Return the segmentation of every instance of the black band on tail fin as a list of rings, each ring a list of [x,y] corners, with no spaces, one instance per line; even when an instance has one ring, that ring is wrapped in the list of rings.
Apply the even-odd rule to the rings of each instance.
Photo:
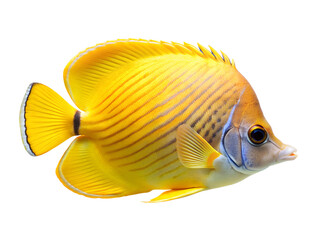
[[[33,83],[29,85],[23,100],[20,111],[20,129],[22,138],[25,148],[30,155],[35,156],[36,156],[31,147],[28,141],[27,129],[26,124],[26,108],[28,100],[32,90],[33,86],[37,84],[38,83]]]
[[[33,156],[38,156],[47,152],[74,135],[72,131],[73,129],[73,121],[76,110],[54,91],[50,88],[40,83],[32,83],[28,88],[22,103],[20,113],[20,125],[22,140],[25,147],[29,154]]]
[[[80,111],[76,111],[75,115],[74,116],[73,123],[74,129],[74,133],[75,135],[79,135],[80,119]]]

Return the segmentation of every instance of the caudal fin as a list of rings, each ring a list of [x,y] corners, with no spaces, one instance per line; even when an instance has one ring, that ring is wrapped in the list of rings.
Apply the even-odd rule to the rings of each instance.
[[[35,156],[45,153],[52,149],[67,139],[78,134],[80,119],[80,113],[70,105],[60,96],[54,91],[45,85],[37,83],[31,83],[29,86],[23,100],[20,111],[20,127],[23,144],[30,155]]]

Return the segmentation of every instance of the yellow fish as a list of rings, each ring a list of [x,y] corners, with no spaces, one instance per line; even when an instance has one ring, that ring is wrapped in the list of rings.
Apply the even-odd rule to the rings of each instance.
[[[210,47],[211,52],[199,44],[199,49],[187,43],[182,44],[130,39],[106,42],[87,49],[71,60],[64,70],[64,80],[67,91],[79,110],[75,109],[50,88],[38,83],[32,83],[28,88],[22,103],[20,114],[20,125],[23,144],[30,155],[37,156],[47,152],[72,136],[77,136],[66,151],[59,163],[56,172],[59,179],[70,190],[89,197],[110,198],[146,192],[156,189],[168,189],[150,202],[166,201],[190,195],[202,191],[235,183],[276,163],[296,158],[296,149],[283,143],[275,137],[260,108],[258,100],[250,84],[237,70],[234,63],[222,52],[222,56]]]

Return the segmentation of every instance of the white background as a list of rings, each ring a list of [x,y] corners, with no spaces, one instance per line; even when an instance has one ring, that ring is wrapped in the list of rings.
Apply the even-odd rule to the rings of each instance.
[[[142,1],[33,1],[2,1],[0,11],[0,80],[1,115],[0,216],[0,239],[242,239],[320,239],[319,220],[320,188],[319,165],[319,124],[319,90],[320,16],[317,1]],[[148,204],[140,202],[159,195],[159,191],[116,199],[91,199],[76,194],[66,189],[55,176],[55,168],[60,158],[70,143],[71,139],[43,156],[32,157],[27,154],[21,142],[19,126],[19,108],[27,86],[32,82],[40,82],[49,86],[71,102],[64,87],[62,72],[67,62],[81,50],[102,42],[120,38],[140,38],[208,45],[223,51],[235,59],[238,70],[249,80],[259,97],[263,110],[275,133],[283,142],[293,145],[298,149],[299,156],[297,160],[277,165],[234,185],[197,194],[186,198],[160,204]]]

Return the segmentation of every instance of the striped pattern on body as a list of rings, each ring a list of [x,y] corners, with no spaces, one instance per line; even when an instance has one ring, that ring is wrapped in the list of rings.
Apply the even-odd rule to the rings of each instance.
[[[226,122],[231,109],[237,101],[241,91],[247,82],[237,70],[228,64],[216,61],[196,55],[166,54],[140,59],[111,71],[107,75],[100,69],[107,69],[111,61],[102,60],[94,64],[97,66],[86,71],[86,75],[81,75],[81,78],[95,79],[104,76],[104,84],[101,84],[92,101],[92,107],[81,119],[80,133],[94,139],[98,145],[107,165],[115,169],[123,179],[146,189],[202,187],[209,170],[205,169],[188,169],[182,166],[177,156],[175,143],[177,126],[187,122],[193,128],[216,149],[219,149],[222,128]]]

